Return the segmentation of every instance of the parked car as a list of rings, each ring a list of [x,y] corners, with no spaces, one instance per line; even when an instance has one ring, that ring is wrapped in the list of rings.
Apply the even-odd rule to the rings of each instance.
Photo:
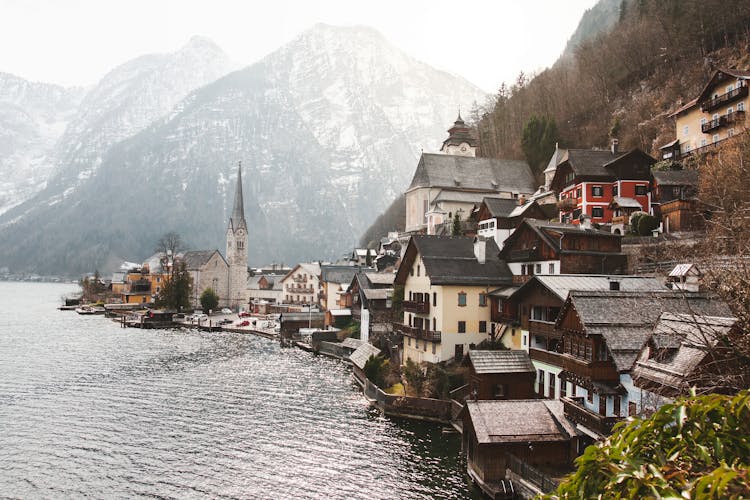
[[[236,326],[245,327],[250,325],[250,323],[248,320],[244,320],[242,321],[237,323]]]
[[[246,311],[240,311],[238,314],[238,316],[242,318],[243,317],[250,317],[251,315],[251,313]]]
[[[219,324],[223,325],[224,324],[228,324],[232,323],[232,320],[227,318],[225,318],[221,320],[220,319]]]
[[[192,318],[194,320],[200,320],[208,318],[208,315],[203,313],[198,313],[200,314],[194,314]]]
[[[222,308],[220,312],[223,314],[231,314],[234,312],[231,309],[227,308]]]

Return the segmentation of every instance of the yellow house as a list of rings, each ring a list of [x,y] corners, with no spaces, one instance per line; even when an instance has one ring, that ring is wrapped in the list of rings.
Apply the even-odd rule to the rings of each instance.
[[[512,282],[512,275],[507,265],[498,258],[499,250],[494,240],[426,235],[413,235],[410,240],[395,279],[395,287],[403,287],[403,322],[394,326],[403,336],[403,361],[438,363],[454,358],[460,360],[467,351],[489,337],[490,309],[489,291]]]
[[[713,75],[698,96],[678,109],[671,115],[675,120],[675,140],[661,147],[663,158],[677,159],[709,148],[737,134],[745,128],[745,113],[750,103],[748,95],[748,79],[750,79],[750,71],[731,69],[719,69]]]

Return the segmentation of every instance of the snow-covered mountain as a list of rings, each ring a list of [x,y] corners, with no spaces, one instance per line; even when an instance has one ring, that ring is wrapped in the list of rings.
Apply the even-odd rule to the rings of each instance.
[[[0,214],[27,199],[44,187],[54,168],[54,163],[50,157],[55,145],[73,116],[84,95],[83,88],[65,88],[55,85],[28,81],[22,78],[6,73],[0,73]]]
[[[157,238],[166,231],[176,230],[195,247],[223,248],[226,219],[230,207],[238,159],[243,161],[246,209],[250,230],[250,260],[254,263],[336,257],[352,245],[375,216],[406,186],[413,172],[420,150],[437,151],[458,108],[485,99],[482,91],[461,78],[439,71],[404,54],[371,29],[363,27],[343,28],[319,24],[259,62],[191,92],[164,115],[133,136],[107,147],[91,147],[90,141],[65,140],[73,159],[80,148],[91,148],[84,165],[69,169],[77,175],[60,175],[58,189],[0,216],[0,263],[14,269],[26,265],[45,272],[86,270],[118,258],[140,259],[151,251]]]

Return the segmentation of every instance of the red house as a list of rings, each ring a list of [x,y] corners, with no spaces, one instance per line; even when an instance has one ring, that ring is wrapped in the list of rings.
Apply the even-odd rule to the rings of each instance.
[[[577,223],[581,215],[588,215],[593,223],[612,223],[617,216],[616,210],[611,203],[617,197],[619,204],[638,206],[645,212],[650,212],[651,202],[650,186],[651,180],[650,166],[657,160],[637,148],[625,153],[618,152],[615,144],[611,150],[592,150],[570,149],[562,162],[558,165],[550,187],[559,193],[560,221]]]

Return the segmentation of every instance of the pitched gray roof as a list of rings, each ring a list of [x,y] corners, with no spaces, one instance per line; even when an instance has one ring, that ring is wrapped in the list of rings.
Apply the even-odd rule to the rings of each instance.
[[[556,146],[555,152],[552,155],[544,172],[545,173],[556,170],[557,166],[566,158],[567,154],[567,149],[560,149]]]
[[[356,274],[362,270],[359,266],[345,266],[323,265],[320,267],[321,281],[326,282],[344,284],[349,284],[352,280],[355,274]]]
[[[656,348],[676,349],[675,354],[664,359],[648,358],[647,349],[642,352],[633,369],[633,377],[640,386],[643,380],[661,386],[666,386],[680,391],[685,389],[686,379],[699,365],[712,347],[716,345],[721,337],[728,334],[735,323],[735,318],[703,316],[665,312],[660,317],[654,329],[654,342],[662,344]]]
[[[469,357],[476,373],[481,374],[522,373],[535,373],[535,369],[531,361],[527,352],[522,350],[469,350]]]
[[[518,200],[510,198],[484,197],[483,201],[487,207],[492,217],[501,217],[505,218],[510,216],[510,215],[518,206]]]
[[[666,291],[664,284],[657,278],[645,276],[605,275],[588,275],[562,274],[560,275],[536,275],[519,289],[525,291],[533,286],[536,281],[555,294],[559,298],[564,301],[571,290],[592,291],[609,291],[610,283],[614,281],[619,283],[621,291]]]
[[[373,285],[393,285],[395,278],[395,273],[390,272],[386,273],[382,273],[366,272],[365,275],[368,281]]]
[[[566,305],[573,304],[587,335],[602,335],[619,371],[627,371],[631,369],[639,353],[651,335],[653,326],[665,311],[702,315],[727,317],[732,316],[728,307],[723,301],[703,294],[686,292],[603,291],[583,291],[571,290]],[[556,326],[559,329],[564,312],[558,318]]]
[[[536,182],[529,166],[525,161],[481,158],[453,155],[423,153],[421,157],[411,183],[407,191],[419,187],[435,187],[458,188],[491,192],[509,191],[530,194],[536,190]]]
[[[616,159],[623,157],[628,153],[622,152],[614,154],[608,150],[569,149],[566,159],[577,176],[598,176],[607,177],[611,175],[609,171],[606,170],[605,165]]]
[[[378,356],[381,351],[374,346],[368,343],[362,343],[350,356],[350,361],[356,366],[363,370],[366,363],[370,356]]]
[[[676,185],[697,186],[698,182],[698,172],[693,170],[679,170],[659,171],[653,170],[652,174],[657,184],[662,186],[671,185]]]
[[[564,441],[570,438],[569,430],[570,426],[563,425],[558,414],[550,409],[543,400],[481,400],[479,401],[466,401],[466,408],[479,444],[526,442],[543,442]]]
[[[202,250],[200,251],[193,251],[185,252],[182,257],[188,270],[194,270],[199,269],[207,263],[215,253],[219,253],[223,261],[224,259],[218,250]]]
[[[454,237],[419,235],[414,235],[410,244],[414,244],[421,257],[425,267],[425,271],[433,285],[462,284],[478,284],[497,285],[512,282],[512,274],[506,263],[498,258],[499,250],[493,239],[486,240],[486,259],[484,264],[480,264],[477,260],[474,253],[474,239],[465,237]]]
[[[341,342],[341,346],[345,348],[356,349],[363,344],[367,342],[364,341],[359,339],[350,338],[346,338]]]
[[[642,204],[633,198],[626,197],[614,196],[611,202],[610,201],[610,206],[615,206],[621,208],[632,208],[643,209]]]

